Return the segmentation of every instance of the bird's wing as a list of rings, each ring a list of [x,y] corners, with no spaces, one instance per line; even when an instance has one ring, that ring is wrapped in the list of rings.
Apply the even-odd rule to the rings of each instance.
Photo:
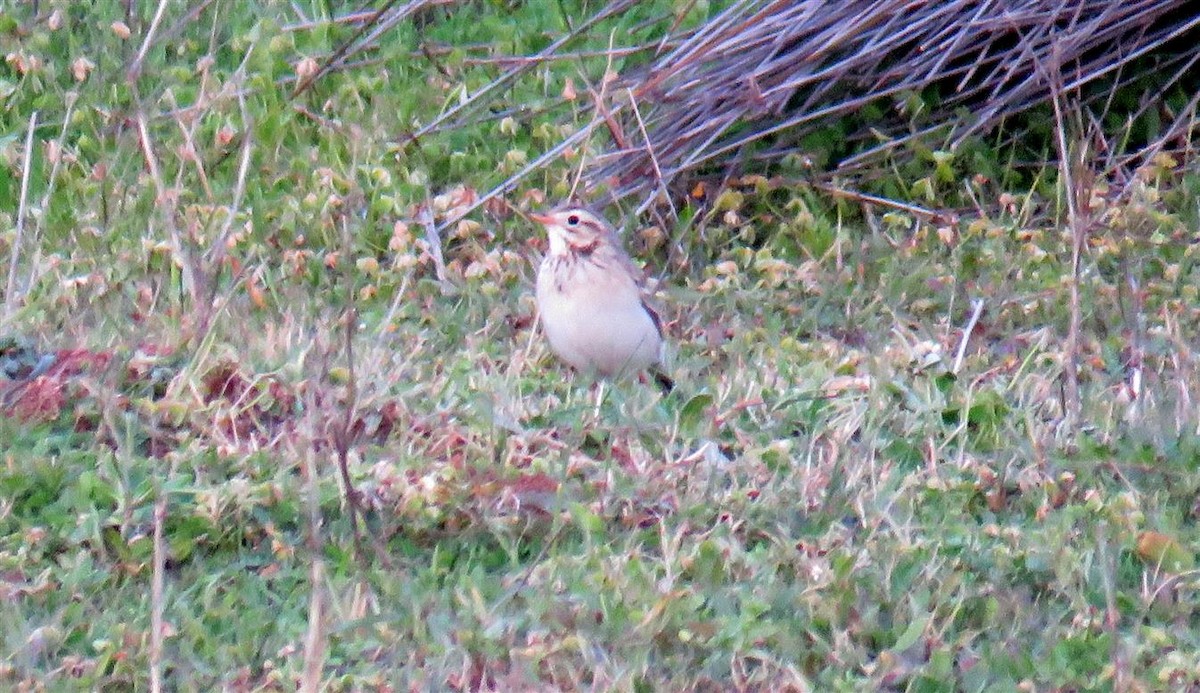
[[[642,306],[651,319],[661,339],[664,333],[663,331],[661,318],[657,311],[643,297],[641,301]]]

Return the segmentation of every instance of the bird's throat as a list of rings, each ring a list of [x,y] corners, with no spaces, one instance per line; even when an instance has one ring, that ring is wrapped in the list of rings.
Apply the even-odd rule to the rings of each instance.
[[[562,233],[549,233],[549,254],[558,257],[589,257],[600,245],[602,239],[596,238],[580,243],[574,243]]]

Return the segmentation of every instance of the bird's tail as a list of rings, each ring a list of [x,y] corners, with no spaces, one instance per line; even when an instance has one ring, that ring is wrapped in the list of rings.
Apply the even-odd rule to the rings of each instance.
[[[654,380],[662,390],[664,394],[668,394],[672,392],[675,384],[673,379],[663,371],[657,368],[651,369],[651,374]]]

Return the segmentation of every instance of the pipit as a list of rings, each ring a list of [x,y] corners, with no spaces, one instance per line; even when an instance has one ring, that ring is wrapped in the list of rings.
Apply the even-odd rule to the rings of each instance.
[[[529,217],[547,227],[549,247],[538,271],[536,294],[542,327],[552,351],[562,360],[578,371],[610,378],[649,370],[664,391],[671,391],[674,382],[660,369],[663,338],[660,317],[645,303],[640,273],[623,247],[613,227],[599,214],[584,207],[573,205]]]

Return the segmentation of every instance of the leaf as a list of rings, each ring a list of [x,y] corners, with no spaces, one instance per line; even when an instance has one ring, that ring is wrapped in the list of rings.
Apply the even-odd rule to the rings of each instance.
[[[590,510],[582,503],[574,502],[569,505],[569,511],[575,524],[582,529],[585,534],[592,535],[602,535],[604,531],[604,521],[600,516]]]
[[[925,614],[913,620],[897,640],[892,649],[897,652],[902,652],[910,648],[917,643],[924,632],[929,622],[930,618],[929,614]]]
[[[978,426],[994,426],[1000,424],[1009,410],[1001,395],[993,391],[985,391],[976,395],[967,412],[967,419],[970,424]]]
[[[719,546],[713,540],[703,540],[692,558],[691,563],[688,567],[691,574],[695,579],[710,586],[719,584],[722,580],[725,570],[725,559]]]
[[[715,400],[711,394],[705,392],[696,395],[689,399],[680,410],[679,417],[679,424],[681,429],[689,433],[694,433],[707,418],[706,413]]]
[[[719,211],[735,211],[741,208],[744,203],[744,194],[733,190],[726,190],[720,194],[713,206],[714,210]]]
[[[1141,559],[1149,565],[1159,567],[1169,572],[1180,572],[1191,570],[1195,564],[1194,554],[1183,546],[1174,538],[1162,533],[1150,531],[1140,533],[1136,545],[1136,552]]]

